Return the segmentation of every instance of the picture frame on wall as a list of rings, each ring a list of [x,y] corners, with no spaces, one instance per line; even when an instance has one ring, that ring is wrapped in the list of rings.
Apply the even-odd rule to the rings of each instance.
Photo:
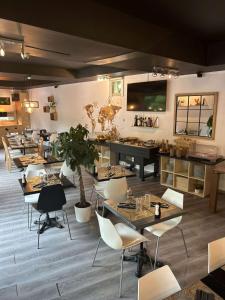
[[[119,97],[123,96],[124,92],[124,81],[122,77],[118,77],[120,78],[114,78],[110,79],[110,96],[113,97]]]
[[[10,105],[10,97],[0,97],[0,105]]]
[[[45,113],[49,113],[50,111],[50,107],[48,106],[43,106],[43,112]]]

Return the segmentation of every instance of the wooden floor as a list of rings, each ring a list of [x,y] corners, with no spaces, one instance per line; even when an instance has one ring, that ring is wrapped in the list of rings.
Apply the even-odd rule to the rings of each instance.
[[[40,300],[61,299],[86,300],[117,299],[120,269],[119,262],[120,254],[104,245],[101,246],[96,263],[96,267],[92,268],[91,264],[99,232],[94,214],[89,224],[79,224],[75,221],[73,205],[79,198],[78,189],[71,189],[66,192],[68,202],[66,206],[68,213],[73,239],[69,239],[67,230],[54,228],[48,230],[41,237],[41,249],[37,250],[37,237],[35,225],[31,232],[27,228],[27,213],[23,212],[24,200],[17,179],[21,177],[18,171],[14,170],[10,173],[5,170],[2,151],[0,157],[0,285],[0,300],[24,299]],[[161,239],[159,254],[160,259],[170,265],[182,287],[189,285],[207,274],[207,243],[213,240],[225,236],[225,195],[220,194],[219,210],[217,214],[210,214],[207,209],[207,200],[185,194],[185,201],[184,206],[187,213],[183,218],[182,223],[190,257],[186,257],[180,232],[175,229],[170,232]],[[137,279],[134,275],[136,265],[127,261],[124,265],[124,282],[123,293],[125,299],[135,300],[137,296]],[[147,179],[144,183],[137,178],[130,178],[129,183],[136,195],[151,192],[161,196],[165,189],[155,180]],[[85,184],[88,198],[90,195],[92,181],[91,177],[85,173]],[[153,236],[147,234],[151,241],[149,250],[154,252],[155,240]],[[146,267],[145,272],[151,271]]]

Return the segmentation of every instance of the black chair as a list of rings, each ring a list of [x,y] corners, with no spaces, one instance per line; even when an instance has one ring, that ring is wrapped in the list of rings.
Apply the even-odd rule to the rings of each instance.
[[[44,187],[42,189],[39,196],[37,204],[32,206],[36,209],[36,210],[40,212],[40,214],[38,222],[38,248],[39,250],[39,246],[40,234],[42,233],[47,229],[51,227],[55,227],[62,228],[64,226],[57,221],[57,217],[53,218],[50,218],[49,213],[51,212],[62,211],[63,213],[63,219],[65,214],[66,218],[70,239],[72,240],[69,224],[67,214],[63,209],[63,205],[67,204],[66,203],[66,199],[64,191],[62,185],[58,184],[56,185],[52,185]],[[41,222],[41,218],[43,214],[46,214],[46,219],[42,222]],[[41,223],[42,225],[41,229],[40,227]]]

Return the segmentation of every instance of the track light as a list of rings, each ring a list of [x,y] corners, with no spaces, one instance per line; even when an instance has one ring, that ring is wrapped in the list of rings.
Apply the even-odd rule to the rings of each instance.
[[[152,76],[155,77],[159,76],[158,75],[162,78],[166,77],[167,75],[168,79],[175,78],[175,79],[178,78],[179,74],[179,70],[175,68],[166,67],[165,65],[165,67],[161,66],[153,66],[152,72]]]
[[[3,44],[1,44],[0,51],[0,56],[4,57],[5,55],[5,50]]]
[[[152,74],[153,77],[157,77],[157,71],[156,67],[153,67]]]
[[[23,60],[28,59],[29,59],[29,54],[27,53],[25,53],[24,48],[24,43],[22,43],[21,48],[21,54],[20,52],[21,56],[21,57]]]

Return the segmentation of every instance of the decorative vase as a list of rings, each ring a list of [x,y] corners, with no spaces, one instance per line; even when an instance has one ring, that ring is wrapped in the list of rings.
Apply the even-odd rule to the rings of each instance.
[[[84,208],[82,208],[78,207],[79,202],[78,204],[77,202],[77,205],[76,203],[74,207],[75,211],[75,214],[77,222],[82,223],[88,222],[90,220],[91,216],[91,205],[92,204],[88,203],[90,205]]]

